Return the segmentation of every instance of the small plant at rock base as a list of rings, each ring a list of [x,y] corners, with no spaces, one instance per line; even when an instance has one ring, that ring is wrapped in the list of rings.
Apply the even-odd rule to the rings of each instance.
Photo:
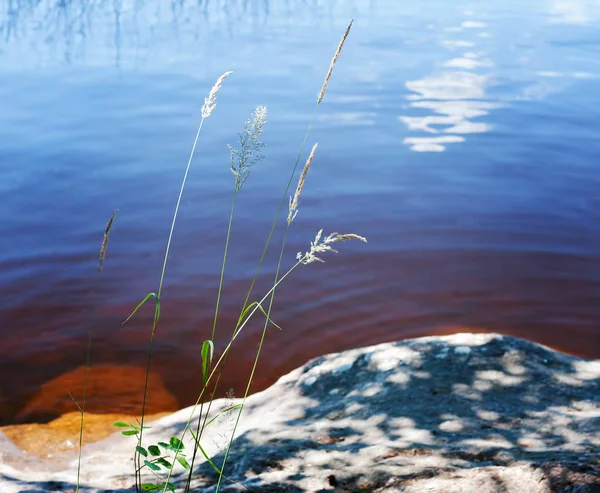
[[[138,444],[135,448],[140,457],[143,457],[143,463],[136,472],[136,477],[142,470],[147,468],[156,478],[158,482],[154,483],[146,482],[139,485],[142,489],[148,492],[166,491],[167,489],[175,493],[176,489],[175,485],[167,480],[162,480],[159,473],[164,469],[172,472],[175,462],[179,463],[185,470],[189,470],[190,466],[183,451],[185,446],[178,438],[174,436],[170,438],[168,443],[162,441],[146,447],[141,447],[140,442],[142,426],[120,421],[116,421],[112,426],[129,429],[120,432],[125,436],[135,436],[138,440]],[[151,428],[144,425],[144,429]]]

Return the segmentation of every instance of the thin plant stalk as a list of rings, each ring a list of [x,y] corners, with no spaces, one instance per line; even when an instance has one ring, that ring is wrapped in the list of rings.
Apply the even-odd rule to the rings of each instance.
[[[307,142],[308,138],[313,126],[316,113],[323,99],[327,86],[329,80],[332,74],[333,69],[339,57],[342,48],[353,24],[352,19],[339,43],[331,62],[317,99],[312,115],[293,168],[274,220],[268,237],[256,270],[250,286],[242,309],[242,313],[248,305],[254,286],[261,268],[277,224],[282,211],[288,198],[289,191],[291,186]]]
[[[227,231],[225,248],[223,258],[219,285],[212,330],[211,339],[214,342],[226,264],[231,231],[237,197],[250,173],[251,168],[259,162],[263,157],[259,150],[265,145],[257,139],[262,133],[266,120],[267,110],[265,106],[258,106],[253,114],[244,126],[243,132],[239,134],[241,150],[237,150],[230,146],[231,156],[231,170],[235,177],[233,198]]]
[[[88,333],[86,353],[85,368],[83,387],[83,394],[81,406],[76,403],[80,413],[79,446],[77,468],[76,493],[79,493],[83,439],[84,421],[85,411],[85,407],[87,396],[87,388],[91,358],[92,340],[92,335],[95,318],[98,306],[98,286],[103,268],[108,242],[109,234],[118,210],[115,210],[112,215],[106,226],[100,250],[99,262],[93,290],[93,306],[88,327]]]
[[[224,251],[219,283],[217,298],[215,309],[211,339],[214,343],[215,337],[220,304],[220,302],[222,291],[225,271],[229,246],[230,237],[235,209],[238,191],[237,187],[234,193],[230,213]]]
[[[272,238],[281,214],[287,200],[289,191],[293,182],[294,178],[312,128],[318,107],[318,103],[314,109],[306,131],[292,171],[289,178],[274,220],[262,253],[246,296],[241,312],[242,314],[247,307],[255,284],[261,269]]]
[[[197,408],[200,404],[208,384],[214,376],[218,368],[220,368],[224,360],[227,356],[233,344],[248,322],[256,312],[269,297],[274,290],[299,266],[304,263],[306,256],[298,259],[296,263],[283,275],[279,279],[250,311],[247,316],[235,331],[227,345],[208,376],[204,385],[193,407],[189,418],[184,427],[180,440],[183,442]],[[173,470],[171,469],[166,479],[167,484],[169,482]],[[175,452],[175,461],[179,452]],[[166,492],[166,485],[163,491]]]
[[[286,203],[287,197],[291,186],[303,152],[314,122],[315,117],[318,106],[318,103],[314,109],[305,134],[291,174],[287,184],[274,220],[272,225],[256,269],[241,310],[240,314],[246,310],[257,279],[261,269],[282,211]],[[208,403],[208,407],[204,421],[206,423],[222,374],[224,366],[227,360],[227,355],[223,362]],[[241,320],[238,320],[230,341],[231,344],[240,326]],[[199,441],[204,428],[204,424],[197,435]],[[189,491],[189,481],[186,490]]]
[[[290,225],[288,224],[285,232],[275,277],[274,286],[271,293],[269,301],[269,306],[267,312],[267,317],[261,336],[257,352],[244,394],[241,405],[239,409],[234,427],[225,454],[222,465],[220,469],[221,473],[218,480],[216,491],[215,493],[218,493],[222,480],[226,463],[227,462],[236,431],[239,424],[244,406],[249,393],[252,381],[256,370],[266,334],[272,307],[274,300],[275,288],[278,284],[278,279],[286,242]]]
[[[353,20],[351,20],[339,43],[331,62],[317,99],[314,111],[301,148],[286,190],[277,213],[275,223],[277,222],[281,213],[302,154],[305,145],[314,120],[316,112],[324,97],[328,83],[345,42],[353,24]],[[215,493],[218,493],[226,464],[235,435],[251,385],[262,349],[271,314],[275,293],[275,289],[273,289],[271,294],[265,322],[256,355],[241,406],[238,410],[238,414],[220,471],[221,471]],[[277,286],[280,271],[288,235],[293,218],[290,210],[278,261],[273,286]],[[297,196],[301,190],[301,186],[299,183],[299,189],[295,196],[294,201],[297,207]],[[315,145],[306,166],[310,166],[310,162],[316,146]],[[266,250],[266,246],[259,264],[261,266]],[[249,301],[250,289],[244,305]],[[274,223],[272,230],[274,230],[275,224]],[[301,177],[301,182],[303,185],[303,180]]]
[[[312,128],[317,110],[324,96],[327,85],[344,43],[354,22],[351,20],[338,46],[330,65],[316,102],[313,112],[298,155],[274,220],[264,248],[241,311],[244,313],[248,305],[254,286],[263,263],[274,232],[285,203],[309,135]],[[199,395],[184,429],[181,440],[183,441],[197,407],[201,401],[208,384],[217,369],[226,357],[233,343],[247,322],[259,307],[257,305],[242,323],[238,322],[229,343],[213,368]],[[252,372],[252,378],[255,370],[267,327],[270,320],[270,314],[273,302],[274,293],[277,287],[302,261],[301,259],[285,274],[279,279],[279,274],[285,246],[285,240],[281,250],[273,286],[258,305],[261,306],[267,296],[271,295],[265,328],[261,339],[257,357]],[[235,433],[243,408],[242,404],[228,447],[223,467],[229,453]],[[216,390],[215,386],[207,412],[207,416],[210,411],[210,407]],[[251,382],[250,378],[243,402],[245,402]],[[222,467],[217,490],[218,491],[223,475]],[[290,222],[288,222],[284,239],[287,238]],[[220,367],[219,379],[224,368]],[[172,471],[170,471],[167,480],[169,481]],[[186,488],[189,489],[189,480]],[[203,417],[199,415],[199,420]],[[200,428],[200,433],[204,430]]]
[[[238,194],[250,174],[251,168],[264,158],[260,151],[264,144],[258,140],[263,131],[266,120],[267,108],[259,105],[244,126],[243,130],[239,135],[240,151],[229,146],[231,154],[231,170],[235,176],[233,197],[227,231],[214,317],[211,339],[214,343],[224,278],[232,226]],[[210,403],[201,429],[201,422],[199,418],[196,432],[197,442],[194,440],[194,450],[186,484],[185,491],[189,491],[193,472],[193,468],[203,430],[211,407]],[[211,403],[221,375],[220,373],[210,398]],[[200,417],[203,413],[204,399],[200,408]]]
[[[203,125],[205,117],[202,117],[199,125],[181,184],[172,220],[164,257],[156,299],[160,301],[164,282],[165,273],[173,235],[183,193],[197,144]],[[158,324],[160,311],[157,304],[155,309],[148,351],[143,396],[140,424],[139,443],[141,447],[143,435],[149,378],[155,335]],[[136,451],[137,462],[136,483],[136,490],[139,491],[139,486],[141,483],[141,460],[139,452]]]
[[[241,310],[240,314],[246,310],[257,279],[261,269],[282,211],[286,203],[288,194],[291,186],[303,152],[314,122],[315,117],[318,106],[318,103],[314,109],[306,132],[285,190],[264,247],[256,269]],[[222,374],[228,356],[226,356],[222,364],[209,400],[204,422],[206,423]],[[230,339],[230,344],[232,343],[240,326],[241,320],[238,321]],[[198,430],[197,436],[199,441],[202,435],[204,428],[204,423]],[[189,484],[190,475],[186,488],[186,492],[189,491],[190,483]],[[202,409],[201,407],[200,418],[202,414]],[[196,452],[196,445],[194,452]]]
[[[273,291],[270,297],[266,318],[261,337],[253,365],[239,410],[230,440],[220,469],[221,473],[219,476],[216,492],[218,492],[223,476],[224,469],[229,456],[230,450],[237,428],[239,424],[244,406],[249,393],[254,376],[265,339],[274,300],[275,291]],[[315,144],[312,149],[300,175],[294,197],[290,198],[287,224],[283,239],[274,280],[275,285],[278,279],[289,232],[292,223],[298,211],[298,206],[299,198],[304,187],[305,181],[317,148],[317,144]],[[318,242],[319,241],[315,241],[315,246]]]
[[[209,117],[216,105],[216,97],[223,81],[231,72],[226,72],[220,77],[212,88],[202,108],[202,117],[198,127],[181,184],[172,220],[163,262],[156,299],[160,303],[166,269],[175,226],[183,194],[197,145],[203,126],[205,119]],[[140,431],[138,441],[140,447],[142,443],[149,377],[155,334],[158,323],[160,311],[159,304],[156,304],[150,339],[146,369],[143,397],[140,425]],[[139,487],[141,483],[141,458],[139,452],[136,450],[135,454],[137,458],[138,472],[136,472],[136,491],[139,491]]]
[[[266,314],[262,308],[263,303],[267,300],[281,283],[301,264],[306,264],[316,261],[322,261],[316,254],[327,252],[338,252],[329,245],[332,243],[343,242],[352,239],[357,239],[361,241],[366,242],[364,237],[354,234],[343,234],[333,233],[322,239],[322,230],[317,233],[316,239],[311,243],[310,249],[304,254],[299,253],[297,256],[297,262],[284,274],[280,277],[263,297],[260,301],[251,305],[255,305],[241,323],[211,371],[206,380],[183,430],[181,437],[178,441],[183,442],[197,408],[203,396],[208,384],[228,354],[233,344],[243,329],[259,308]],[[172,467],[166,481],[170,480],[172,473]],[[175,461],[177,459],[180,449],[175,452]],[[221,470],[220,476],[224,475]],[[166,485],[163,491],[166,492]]]
[[[240,313],[244,313],[248,305],[257,279],[261,269],[282,211],[287,200],[289,191],[291,186],[303,153],[315,119],[316,113],[326,91],[327,85],[342,48],[353,24],[353,20],[351,20],[347,28],[338,45],[321,88],[299,151],[276,214],[260,258],[245,299]],[[221,368],[218,378],[211,396],[207,413],[208,414],[218,386],[223,369]],[[234,335],[239,326],[239,320],[233,332]],[[198,437],[201,436],[202,430],[200,428]],[[279,271],[279,264],[277,270]]]
[[[287,199],[287,196],[292,183],[309,135],[313,125],[318,104],[314,109],[293,169],[289,179],[274,220],[272,225],[252,280],[242,307],[240,314],[244,313],[247,307],[257,279],[261,269],[282,211]],[[214,398],[220,378],[222,374],[223,368],[221,369],[209,402],[209,407],[207,411],[207,416],[210,411],[210,407]],[[239,327],[241,321],[239,319],[232,333],[232,339]],[[202,427],[198,436],[200,438],[202,431]]]
[[[239,190],[236,185],[234,192],[227,231],[226,239],[221,271],[215,310],[211,339],[214,342],[218,317],[221,296],[228,253],[229,243],[236,203]],[[185,492],[189,491],[190,488],[194,465],[198,449],[198,445],[195,441],[194,444],[192,459],[186,483]],[[201,419],[199,419],[196,431],[196,435],[199,443],[206,419],[201,429]],[[204,401],[202,401],[200,409],[200,417],[202,416],[203,412]],[[210,402],[207,411],[206,416],[207,418],[210,411]],[[214,395],[214,391],[211,397],[211,402]]]

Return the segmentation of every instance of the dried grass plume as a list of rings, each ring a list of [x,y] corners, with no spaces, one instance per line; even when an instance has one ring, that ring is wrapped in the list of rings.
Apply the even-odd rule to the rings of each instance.
[[[242,132],[238,134],[240,147],[236,149],[229,145],[231,160],[230,168],[235,177],[236,192],[240,190],[250,174],[252,168],[261,161],[264,157],[261,151],[265,144],[259,140],[267,120],[267,110],[266,106],[258,106],[245,124]]]
[[[111,217],[106,226],[100,251],[100,256],[98,270],[100,272],[102,271],[103,265],[105,258],[106,251],[108,243],[109,235],[111,229],[115,218],[118,211],[118,209],[115,209]]]
[[[303,189],[307,174],[314,157],[315,152],[318,145],[319,144],[315,143],[301,173],[295,193],[292,200],[291,196],[290,198],[288,218],[287,220],[289,225],[293,221],[297,214],[298,204],[300,195]]]
[[[317,105],[320,104],[324,96],[327,86],[329,80],[332,74],[333,69],[335,65],[343,47],[345,41],[349,33],[353,23],[353,19],[349,24],[339,44],[330,64],[329,68],[320,92],[318,98]]]
[[[330,246],[331,244],[335,243],[344,242],[352,239],[356,239],[363,242],[367,242],[366,238],[353,233],[347,234],[332,233],[326,237],[322,239],[322,228],[317,234],[314,241],[311,242],[309,251],[303,254],[300,251],[297,255],[298,260],[305,264],[311,263],[316,261],[321,262],[325,262],[316,255],[320,253],[330,252],[337,253],[337,250]]]
[[[210,116],[216,105],[216,100],[217,94],[225,78],[233,72],[229,71],[224,73],[215,83],[212,88],[207,98],[205,98],[205,102],[202,108],[202,117],[207,118]]]

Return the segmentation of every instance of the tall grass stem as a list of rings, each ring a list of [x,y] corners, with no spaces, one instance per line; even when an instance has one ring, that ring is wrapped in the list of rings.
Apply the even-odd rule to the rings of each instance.
[[[77,405],[80,412],[79,447],[77,466],[76,493],[79,493],[80,483],[81,464],[82,454],[85,407],[87,396],[87,389],[91,359],[92,339],[92,335],[95,318],[98,306],[98,286],[103,268],[106,253],[108,244],[109,234],[118,210],[117,208],[113,213],[106,226],[101,245],[99,258],[99,262],[93,290],[93,306],[88,326],[86,355],[82,402],[81,406]]]
[[[271,314],[275,293],[275,287],[279,284],[278,279],[290,227],[297,211],[299,195],[302,190],[307,173],[313,158],[316,147],[316,143],[312,150],[300,177],[296,193],[293,200],[290,203],[290,210],[279,257],[265,322],[251,373],[241,405],[238,411],[238,414],[221,469],[217,486],[215,493],[218,493],[222,479],[226,463],[244,407],[254,375],[262,349]],[[324,97],[329,79],[353,24],[353,20],[351,20],[339,43],[335,53],[331,61],[314,109],[313,114],[306,133],[292,173],[278,211],[275,222],[277,222],[287,196],[313,123],[316,112]],[[272,230],[274,230],[275,223]],[[246,300],[247,303],[249,295]]]

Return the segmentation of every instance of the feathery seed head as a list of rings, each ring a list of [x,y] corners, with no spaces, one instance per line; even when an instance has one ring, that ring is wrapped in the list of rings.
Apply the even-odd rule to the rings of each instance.
[[[288,219],[288,226],[293,221],[297,214],[298,210],[298,205],[299,197],[303,189],[306,177],[311,164],[313,160],[316,149],[319,144],[315,143],[300,175],[296,191],[293,197],[293,200],[290,196]]]
[[[297,255],[298,260],[305,264],[311,263],[316,261],[321,262],[325,262],[320,258],[316,255],[320,253],[330,252],[337,253],[337,250],[330,246],[333,243],[344,242],[352,239],[356,239],[363,242],[367,242],[366,238],[353,233],[347,234],[332,233],[321,240],[323,230],[321,229],[317,234],[315,238],[311,243],[309,251],[303,254],[300,251]]]
[[[329,68],[320,92],[318,98],[317,105],[320,104],[324,96],[327,86],[329,80],[332,74],[333,69],[335,65],[343,47],[345,41],[349,33],[353,23],[353,19],[348,26],[339,44],[330,64]]]
[[[238,134],[240,149],[235,149],[230,145],[228,145],[231,156],[231,164],[230,168],[235,177],[236,183],[236,191],[240,190],[251,172],[251,168],[264,158],[260,151],[264,147],[264,143],[258,140],[263,131],[264,125],[266,124],[267,110],[266,106],[258,106],[245,124],[242,132]]]
[[[215,83],[212,88],[208,96],[205,100],[204,104],[202,108],[202,117],[207,118],[210,116],[216,105],[216,100],[217,94],[225,78],[233,72],[229,71],[224,73]]]

